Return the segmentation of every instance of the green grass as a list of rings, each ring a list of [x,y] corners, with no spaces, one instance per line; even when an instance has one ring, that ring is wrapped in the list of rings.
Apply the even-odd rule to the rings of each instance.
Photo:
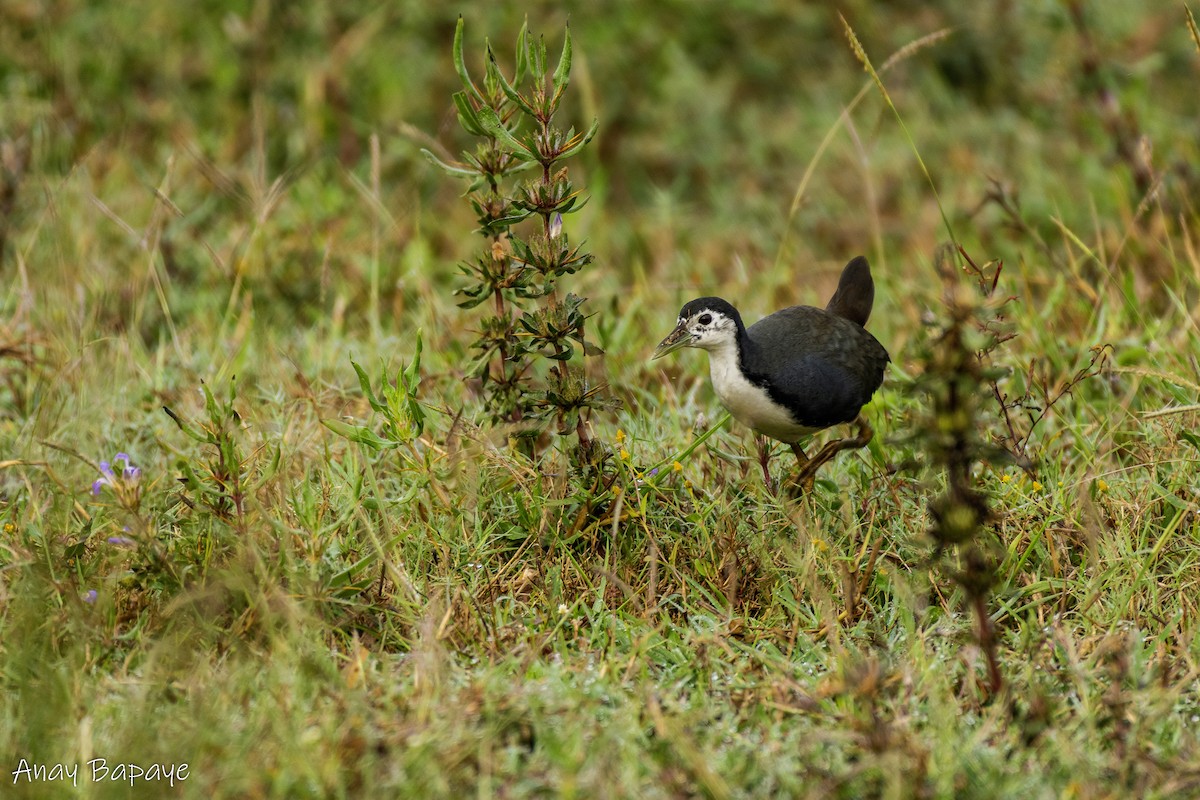
[[[842,10],[877,69],[898,49],[945,26],[954,30],[880,74],[912,141],[873,86],[814,161],[824,137],[867,81],[834,13],[816,5],[576,9],[570,19],[577,54],[565,118],[600,119],[600,136],[571,166],[592,200],[565,224],[598,260],[561,287],[589,298],[590,331],[608,354],[588,364],[624,407],[592,418],[592,432],[612,450],[613,488],[591,507],[557,452],[531,464],[488,427],[479,389],[463,376],[477,315],[456,309],[457,263],[476,247],[468,205],[418,151],[466,146],[452,116],[450,40],[457,13],[417,3],[211,9],[72,2],[0,10],[0,186],[12,187],[0,265],[0,795],[18,797],[683,797],[1185,797],[1200,794],[1200,546],[1200,328],[1200,125],[1194,88],[1200,64],[1182,6],[1092,2],[1081,34],[1064,4],[926,4],[919,13],[850,1]],[[869,256],[879,288],[870,327],[894,357],[885,385],[868,410],[877,442],[826,467],[811,504],[774,496],[763,484],[752,435],[722,417],[698,354],[647,362],[683,301],[704,293],[730,297],[750,320],[793,302],[824,304],[846,259]],[[976,261],[1003,260],[998,296],[1015,336],[992,353],[1002,391],[1044,407],[1107,344],[1112,355],[1099,374],[1074,384],[1033,427],[1020,408],[1012,416],[1034,470],[991,457],[973,475],[997,514],[985,534],[1000,562],[988,602],[1006,688],[992,694],[972,612],[947,560],[934,559],[927,504],[944,486],[930,459],[923,394],[925,319],[945,314],[933,253],[947,233],[918,152],[958,240]],[[427,426],[413,450],[378,454],[333,435],[322,419],[374,425],[350,359],[374,374],[410,361],[419,329]],[[190,765],[177,786],[83,781],[88,759]],[[464,4],[469,55],[489,36],[505,59],[524,10]],[[20,761],[80,764],[81,784],[11,782]],[[135,486],[89,490],[118,451],[142,470]],[[980,387],[980,437],[999,442],[1010,433],[988,387]],[[530,27],[555,45],[566,17],[546,4],[528,8]],[[189,439],[161,408],[213,430],[226,455]],[[236,375],[235,416],[206,411],[202,385],[224,404]],[[1139,190],[1139,152],[1148,152],[1153,194]],[[1100,89],[1110,91],[1126,117],[1111,117]],[[792,467],[777,446],[776,477]]]

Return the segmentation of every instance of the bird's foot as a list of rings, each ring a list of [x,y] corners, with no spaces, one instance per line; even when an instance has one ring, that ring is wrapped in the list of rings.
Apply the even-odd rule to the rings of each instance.
[[[798,461],[800,470],[796,478],[790,481],[788,487],[789,495],[795,498],[806,495],[812,492],[815,473],[806,476],[806,472],[812,462],[799,444],[791,443],[791,447]]]
[[[798,475],[789,481],[787,487],[789,496],[793,499],[800,499],[806,497],[812,497],[814,492],[815,472],[807,475]]]
[[[817,470],[843,450],[860,448],[866,446],[873,437],[873,431],[866,419],[860,414],[855,421],[857,428],[857,435],[851,438],[835,440],[827,443],[813,458],[803,460],[796,480],[797,485],[806,493],[810,493],[814,487]]]

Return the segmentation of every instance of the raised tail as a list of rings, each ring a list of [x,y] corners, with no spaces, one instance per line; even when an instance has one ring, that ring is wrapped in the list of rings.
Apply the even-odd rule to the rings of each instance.
[[[825,309],[833,314],[850,320],[864,327],[871,313],[874,297],[874,285],[868,262],[864,256],[857,256],[848,263],[842,272],[837,289]]]

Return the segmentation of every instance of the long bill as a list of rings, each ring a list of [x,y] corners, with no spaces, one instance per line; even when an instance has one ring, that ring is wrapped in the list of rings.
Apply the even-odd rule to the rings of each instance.
[[[658,344],[652,356],[652,360],[657,359],[674,352],[689,345],[691,341],[690,335],[685,321],[681,321],[672,332]]]

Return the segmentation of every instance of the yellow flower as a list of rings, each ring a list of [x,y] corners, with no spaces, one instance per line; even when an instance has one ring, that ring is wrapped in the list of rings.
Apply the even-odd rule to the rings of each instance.
[[[616,440],[619,444],[625,440],[626,436],[622,429],[618,429],[616,433]]]
[[[1004,483],[1009,483],[1011,480],[1011,476],[1007,474],[1005,474],[1001,476],[1001,482]]]
[[[678,461],[674,461],[672,467],[673,471],[677,472],[681,472],[683,469],[683,465]]]
[[[1099,478],[1096,482],[1096,486],[1099,492],[1106,492],[1109,490],[1109,486],[1105,480]]]
[[[825,552],[829,549],[828,545],[823,539],[819,538],[813,538],[813,544],[816,549],[821,552]]]
[[[628,450],[622,448],[619,453],[621,459],[628,461],[630,457],[630,454]]]
[[[1032,484],[1032,489],[1035,491],[1039,491],[1044,487],[1038,480],[1034,480]]]

